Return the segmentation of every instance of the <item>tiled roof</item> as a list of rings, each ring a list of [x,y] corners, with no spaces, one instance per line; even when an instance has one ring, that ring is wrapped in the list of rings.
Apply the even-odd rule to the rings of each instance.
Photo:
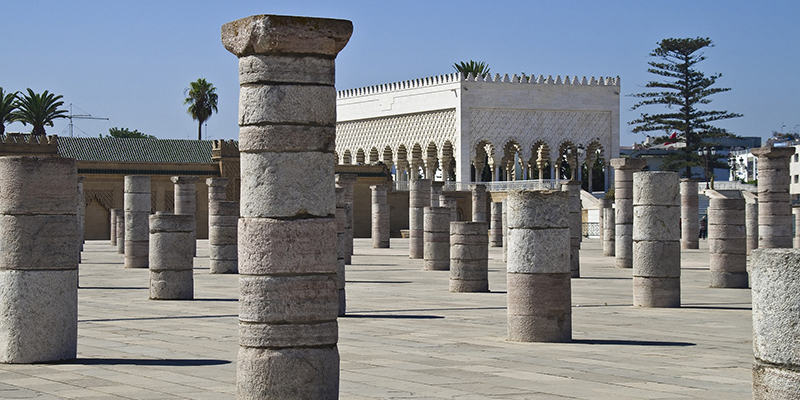
[[[80,161],[140,162],[145,163],[211,163],[212,141],[208,140],[137,139],[103,137],[105,138],[58,137],[58,154],[63,157],[74,158]]]

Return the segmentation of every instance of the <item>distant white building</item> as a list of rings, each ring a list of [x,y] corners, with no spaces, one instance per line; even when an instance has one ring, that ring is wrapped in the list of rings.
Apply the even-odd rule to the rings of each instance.
[[[402,181],[415,176],[421,176],[431,179],[438,175],[445,180],[463,182],[480,181],[482,176],[489,176],[491,181],[557,178],[558,166],[565,160],[574,170],[575,164],[593,165],[598,158],[609,173],[609,159],[619,157],[620,83],[619,78],[503,76],[476,78],[455,73],[441,76],[340,91],[337,97],[337,125],[336,152],[339,163],[348,164],[383,162],[396,171],[395,179]]]

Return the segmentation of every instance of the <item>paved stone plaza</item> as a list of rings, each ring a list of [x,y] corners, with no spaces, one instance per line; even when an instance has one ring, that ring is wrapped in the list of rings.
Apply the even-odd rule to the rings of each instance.
[[[584,239],[581,250],[581,278],[572,280],[572,343],[519,343],[506,341],[506,271],[501,248],[489,248],[489,293],[450,293],[448,271],[422,271],[422,260],[408,259],[408,239],[391,239],[391,249],[373,249],[370,239],[356,239],[352,265],[347,265],[347,316],[339,319],[339,350],[341,357],[340,399],[749,399],[752,361],[750,289],[709,289],[708,251],[704,240],[698,250],[682,250],[681,309],[633,308],[631,270],[614,268],[614,257],[603,257],[598,239]],[[209,274],[208,242],[200,239],[195,264],[195,301],[148,301],[148,269],[125,269],[123,257],[106,241],[87,241],[80,266],[78,359],[69,363],[28,365],[0,364],[0,398],[78,399],[235,399],[238,340],[238,275]]]

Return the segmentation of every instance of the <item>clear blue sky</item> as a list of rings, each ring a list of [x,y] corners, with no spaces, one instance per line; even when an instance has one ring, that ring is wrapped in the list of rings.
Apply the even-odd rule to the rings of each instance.
[[[711,37],[717,46],[706,51],[708,60],[700,64],[702,71],[723,73],[718,85],[734,90],[714,96],[710,107],[746,115],[718,124],[739,135],[769,137],[772,131],[800,131],[800,51],[800,2],[792,0],[764,2],[732,1],[480,1],[282,1],[28,1],[4,0],[0,17],[0,87],[13,91],[29,88],[63,95],[66,104],[74,103],[76,113],[89,113],[110,121],[75,120],[76,135],[96,136],[114,126],[131,128],[162,138],[195,139],[197,127],[182,103],[189,82],[203,76],[219,88],[219,112],[208,120],[209,139],[237,139],[238,75],[236,57],[226,51],[220,43],[220,25],[253,14],[284,14],[348,19],[354,22],[354,35],[337,60],[337,90],[450,73],[454,62],[473,59],[487,61],[493,73],[595,76],[621,76],[623,95],[635,93],[654,76],[646,73],[648,54],[663,37]],[[632,134],[627,123],[639,115],[629,110],[635,99],[624,95],[621,99],[621,145],[643,141],[642,134]],[[67,135],[67,120],[60,120],[47,133]],[[11,131],[30,131],[17,122],[6,128]]]

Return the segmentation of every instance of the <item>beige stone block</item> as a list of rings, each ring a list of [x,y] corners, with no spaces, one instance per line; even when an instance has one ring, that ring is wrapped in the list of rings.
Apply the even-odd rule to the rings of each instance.
[[[268,349],[247,347],[240,347],[237,359],[237,400],[284,399],[337,399],[339,392],[339,358],[337,346],[328,347]]]
[[[488,245],[481,246],[457,244],[450,244],[450,259],[457,260],[488,260]]]
[[[449,292],[459,293],[457,292],[464,293],[474,292],[476,293],[489,292],[488,279],[482,280],[476,280],[454,279],[451,278],[449,282]]]
[[[209,226],[223,229],[238,226],[238,215],[209,215]]]
[[[325,273],[335,273],[337,253],[336,248],[337,235],[334,218],[314,218],[291,220],[282,220],[262,218],[241,218],[239,225],[239,249],[240,273],[249,275]]]
[[[756,249],[751,254],[751,271],[753,322],[753,345],[755,358],[767,363],[791,366],[795,369],[800,369],[800,325],[797,320],[800,312],[800,252],[793,249]]]
[[[243,322],[239,322],[239,345],[254,348],[277,349],[289,347],[311,347],[335,345],[338,341],[338,323],[334,320],[332,321],[309,324],[274,324]]]
[[[450,278],[452,280],[471,280],[475,281],[480,280],[488,280],[488,263],[486,259],[451,259]]]
[[[194,230],[195,220],[194,216],[190,215],[183,215],[160,212],[149,216],[149,230],[150,234],[162,233],[167,232],[171,233],[176,232],[191,232]]]
[[[151,194],[151,183],[150,176],[138,175],[130,175],[124,177],[124,193],[134,193]]]
[[[681,261],[680,242],[676,241],[634,241],[633,246],[633,276],[638,277],[665,277],[676,278],[680,277],[681,267]]]
[[[709,254],[746,254],[746,239],[743,237],[733,239],[728,238],[724,239],[708,239]]]
[[[125,211],[125,220],[124,224],[126,240],[137,241],[147,241],[149,236],[149,212],[131,211]]]
[[[150,212],[151,208],[151,193],[124,193],[124,212]]]
[[[293,152],[325,152],[330,153],[335,150],[335,127],[331,126],[278,125],[252,125],[240,127],[239,138],[239,149],[243,152],[282,151]]]
[[[78,231],[78,225],[74,215],[0,215],[0,269],[31,270],[72,270],[78,268],[78,260],[75,255],[79,252]]]
[[[246,85],[240,87],[239,106],[239,126],[273,124],[326,126],[333,127],[336,121],[336,89],[332,86],[274,84],[270,85]]]
[[[209,246],[209,259],[214,260],[233,260],[238,261],[238,246],[235,244],[230,244],[228,245],[215,245]]]
[[[338,313],[338,299],[335,273],[324,275],[276,276],[262,276],[240,275],[239,286],[240,290],[240,321],[270,323],[309,323],[317,321],[328,321],[335,320]],[[336,262],[328,264],[335,268]]]
[[[215,274],[238,274],[238,260],[228,260],[214,259],[210,259],[209,263],[210,267],[210,273]]]
[[[571,290],[570,273],[554,274],[523,274],[507,273],[508,301],[508,340],[526,342],[566,342],[571,340]]]
[[[619,198],[615,200],[616,204],[615,213],[615,221],[617,225],[629,225],[633,223],[633,203],[632,199],[628,198]]]
[[[0,214],[76,214],[75,199],[77,192],[77,172],[75,159],[55,157],[6,156],[0,160]]]
[[[333,177],[335,157],[332,153],[299,152],[295,153],[242,153],[240,158],[242,175],[241,184],[241,217],[259,217],[332,216],[335,211],[335,198]]]
[[[158,271],[150,269],[150,300],[189,300],[193,299],[193,270],[164,270]]]
[[[149,268],[149,241],[133,241],[125,239],[124,244],[124,255],[125,253],[124,264],[125,268]]]
[[[209,245],[213,246],[216,245],[228,245],[232,244],[234,245],[238,243],[238,228],[235,224],[234,226],[211,226],[209,229]],[[238,223],[238,217],[237,220]]]
[[[674,206],[660,206],[638,205],[633,208],[634,214],[634,219],[632,237],[634,241],[641,240],[657,240],[676,241],[680,240],[680,211],[678,207]]]
[[[633,276],[633,299],[634,307],[672,308],[680,306],[680,277],[649,277]]]
[[[328,58],[335,57],[344,47],[348,42],[353,30],[352,22],[346,20],[274,15],[254,15],[224,24],[221,30],[222,43],[226,49],[238,57],[242,57],[256,54],[273,55],[297,54],[312,55],[318,55]]]
[[[335,59],[321,57],[297,55],[252,55],[239,58],[239,78],[240,84],[266,83],[294,83],[313,84],[333,86],[335,82]]]
[[[193,266],[193,260],[194,240],[191,232],[167,232],[151,234],[149,242],[149,267],[151,271],[184,270],[192,270]]]
[[[753,400],[795,400],[800,398],[800,371],[780,367],[756,362],[753,367],[752,380],[752,384]]]
[[[568,193],[554,190],[532,191],[508,191],[507,214],[507,221],[509,229],[520,228],[564,228],[569,226],[568,213]]]
[[[509,247],[507,253],[507,269],[509,273],[566,273],[570,271],[570,247],[569,242],[570,230],[566,228],[559,229],[508,229],[508,235]]]

